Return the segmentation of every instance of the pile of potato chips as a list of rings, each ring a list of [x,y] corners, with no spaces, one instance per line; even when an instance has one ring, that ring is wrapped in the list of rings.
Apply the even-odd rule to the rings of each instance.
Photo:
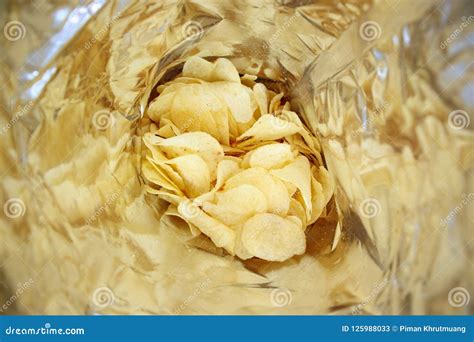
[[[198,57],[191,57],[185,63],[181,75],[172,81],[158,87],[159,95],[151,104],[147,114],[153,122],[143,139],[149,149],[141,169],[148,183],[147,191],[170,203],[166,215],[178,216],[187,222],[193,235],[205,234],[215,245],[242,259],[257,258],[272,261],[283,261],[306,252],[305,230],[326,214],[326,207],[333,194],[333,182],[323,163],[320,146],[316,138],[306,129],[296,113],[292,112],[288,102],[284,103],[282,93],[275,93],[256,81],[256,77],[249,75],[240,76],[233,64],[229,60],[221,58],[212,63]]]

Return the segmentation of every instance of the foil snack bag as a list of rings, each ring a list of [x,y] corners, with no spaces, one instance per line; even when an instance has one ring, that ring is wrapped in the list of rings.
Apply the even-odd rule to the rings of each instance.
[[[1,153],[0,295],[5,304],[1,312],[29,314],[459,314],[472,313],[473,273],[473,137],[472,126],[473,48],[472,39],[474,10],[469,1],[261,1],[95,1],[69,3],[15,2],[2,4],[2,80]],[[169,153],[170,139],[197,131],[211,132],[213,127],[199,109],[221,101],[234,119],[253,113],[259,115],[236,122],[228,135],[215,135],[224,160],[257,169],[263,168],[286,184],[289,196],[284,218],[287,225],[300,225],[305,229],[293,236],[297,247],[285,249],[286,238],[276,238],[280,221],[253,221],[255,236],[240,232],[245,250],[235,251],[216,226],[187,217],[178,195],[183,188],[169,191],[182,178],[172,177],[182,169],[186,191],[211,194],[220,170],[209,166],[209,183],[202,183],[209,147],[193,150],[192,158],[179,164]],[[256,197],[252,215],[276,215],[270,199],[286,196],[265,196],[269,178],[250,189],[257,176],[253,174],[213,202],[196,204],[220,224],[243,214],[237,210]],[[319,190],[310,190],[280,168],[286,155],[289,163],[306,158]],[[266,119],[293,133],[258,140],[255,125]],[[203,101],[206,86],[221,94],[218,100]],[[318,201],[318,216],[307,212]],[[268,247],[280,246],[276,254],[268,253]],[[179,125],[172,113],[183,112]],[[190,176],[198,164],[196,178]],[[195,91],[182,94],[180,88]],[[264,242],[254,245],[262,235]]]

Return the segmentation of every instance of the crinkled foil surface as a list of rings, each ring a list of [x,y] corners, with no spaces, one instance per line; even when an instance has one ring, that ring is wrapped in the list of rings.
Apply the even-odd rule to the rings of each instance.
[[[1,107],[0,270],[0,304],[2,313],[47,314],[460,314],[473,313],[474,277],[474,163],[472,117],[474,110],[474,7],[471,1],[346,0],[342,1],[239,0],[173,1],[34,1],[2,2],[0,16],[3,27],[0,81]],[[337,185],[334,200],[337,208],[332,221],[320,222],[308,231],[307,253],[281,263],[258,261],[243,262],[218,250],[197,248],[186,229],[175,222],[160,219],[164,209],[144,191],[140,163],[143,146],[141,135],[149,102],[156,97],[156,86],[178,75],[187,56],[228,57],[243,74],[255,74],[269,86],[283,89],[310,129],[320,138],[327,166]],[[327,249],[327,240],[336,233],[340,241]]]

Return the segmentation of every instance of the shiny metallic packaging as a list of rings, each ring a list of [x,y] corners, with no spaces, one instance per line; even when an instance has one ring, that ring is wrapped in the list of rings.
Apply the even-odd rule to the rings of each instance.
[[[473,314],[474,244],[474,136],[472,126],[474,74],[474,9],[470,1],[345,0],[341,1],[232,0],[180,1],[81,1],[53,3],[37,0],[1,3],[3,29],[0,79],[1,203],[4,209],[0,218],[0,304],[3,313],[50,314]],[[284,92],[284,98],[318,140],[324,162],[335,185],[334,194],[320,219],[306,230],[306,252],[280,263],[254,258],[243,261],[204,239],[197,239],[183,221],[167,214],[164,203],[146,192],[141,163],[146,150],[142,137],[154,124],[147,115],[150,104],[159,94],[156,88],[177,77],[191,55],[214,61],[220,56],[229,59],[242,75],[253,75],[275,93]]]

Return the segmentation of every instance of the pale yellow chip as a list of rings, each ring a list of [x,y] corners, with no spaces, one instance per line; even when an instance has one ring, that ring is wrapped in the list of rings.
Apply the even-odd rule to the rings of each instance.
[[[203,203],[203,210],[225,224],[230,226],[242,223],[257,213],[261,213],[266,212],[267,208],[266,199],[265,195],[256,187],[251,185],[244,184],[226,191],[217,193],[217,204],[207,203]]]
[[[274,144],[270,144],[262,146],[252,151],[250,156],[249,163],[251,167],[262,167],[266,169],[279,168],[290,162],[294,159],[294,155],[291,149],[290,145],[282,143],[278,143]]]
[[[246,250],[251,254],[259,258],[270,261],[284,261],[295,255],[300,255],[304,253],[306,248],[306,241],[304,231],[301,226],[296,223],[296,221],[278,216],[273,214],[263,213],[265,214],[257,214],[247,221],[244,226],[241,237],[242,243]]]
[[[211,180],[215,179],[215,174],[218,163],[223,159],[224,155],[222,147],[217,140],[207,133],[201,132],[190,132],[171,138],[165,139],[158,144],[159,148],[166,154],[168,158],[174,158],[189,154],[197,154],[207,163],[211,176]]]
[[[291,198],[290,203],[290,207],[288,213],[288,215],[294,216],[298,217],[302,224],[302,228],[304,229],[308,226],[307,222],[306,213],[304,206],[297,200],[293,198]]]
[[[315,173],[316,174],[316,178],[318,181],[322,186],[325,199],[325,201],[324,206],[328,203],[332,196],[334,191],[334,182],[328,171],[325,167],[321,166],[320,166]]]
[[[264,168],[251,168],[238,173],[231,177],[225,184],[224,189],[226,190],[234,188],[243,184],[251,185],[256,187],[266,196],[267,210],[268,212],[282,215],[286,215],[289,209],[290,203],[290,198],[285,184],[278,178],[269,174]]]
[[[229,59],[220,58],[215,61],[214,68],[211,75],[211,81],[226,81],[238,83],[240,84],[240,77],[238,71]]]
[[[236,235],[235,250],[235,255],[244,260],[251,259],[254,255],[249,252],[246,248],[242,242],[242,234],[244,226],[244,224],[240,224],[233,227]]]
[[[151,119],[157,122],[164,119],[168,119],[178,128],[183,132],[191,132],[198,131],[207,132],[222,143],[229,144],[229,129],[228,124],[229,107],[221,96],[215,92],[210,84],[181,84],[171,91],[166,88],[167,93],[162,93],[159,97],[152,102],[148,110],[148,114]]]
[[[194,198],[210,190],[211,181],[209,169],[205,161],[197,154],[192,154],[181,156],[170,160],[166,163],[170,165],[177,171],[184,181],[185,191],[188,197]]]
[[[277,109],[280,105],[280,100],[283,98],[284,94],[282,93],[278,93],[280,94],[275,95],[270,102],[269,108],[269,112],[271,113],[275,113]]]
[[[178,207],[178,211],[182,218],[187,221],[198,227],[200,231],[209,237],[217,247],[222,247],[231,254],[235,255],[235,232],[231,229],[217,220],[211,217],[190,200],[183,200]]]
[[[260,83],[256,83],[253,88],[254,96],[258,105],[259,111],[260,109],[260,114],[261,116],[269,113],[268,110],[268,98],[266,86]]]
[[[221,161],[218,165],[217,170],[217,176],[216,183],[214,189],[215,190],[219,190],[229,178],[235,174],[240,170],[238,162],[231,160],[226,159]]]
[[[193,57],[188,58],[184,64],[182,73],[184,77],[189,77],[196,78],[210,82],[214,68],[214,64],[200,57],[196,56],[191,56]]]
[[[249,93],[250,89],[238,83],[226,82],[216,82],[209,85],[219,97],[228,107],[232,116],[237,123],[248,123],[253,117],[254,109],[252,105],[252,100]]]
[[[313,177],[311,178],[312,198],[312,208],[311,217],[309,220],[308,224],[311,224],[315,222],[320,216],[326,204],[326,201],[322,185]]]
[[[267,114],[260,117],[251,128],[242,134],[237,140],[241,141],[247,138],[252,142],[256,141],[273,140],[277,140],[289,135],[295,134],[301,130],[301,128],[291,122],[280,119],[270,114]],[[249,140],[242,143],[245,144],[249,144]]]
[[[303,156],[298,156],[295,160],[286,166],[280,169],[270,170],[270,174],[275,176],[296,186],[300,191],[304,201],[308,220],[310,220],[312,215],[311,184],[311,173],[309,161]]]
[[[152,163],[146,160],[142,165],[142,172],[144,177],[149,181],[162,187],[173,191],[178,194],[182,194],[182,193],[178,186],[167,176],[162,172]]]
[[[150,162],[156,169],[159,172],[168,179],[170,179],[180,190],[184,190],[185,188],[184,182],[180,174],[173,169],[172,167],[161,161],[156,162],[154,159],[147,158]]]

